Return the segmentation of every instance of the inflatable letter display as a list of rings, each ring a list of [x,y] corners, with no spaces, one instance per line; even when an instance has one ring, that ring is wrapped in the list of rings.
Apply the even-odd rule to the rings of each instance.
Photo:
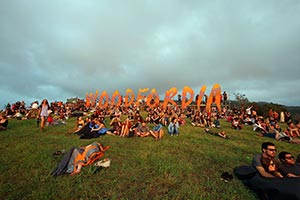
[[[131,89],[127,89],[126,92],[124,105],[125,107],[129,107],[134,101],[134,93]],[[131,96],[131,97],[128,96],[132,95]]]
[[[86,101],[85,105],[86,107],[90,107],[90,98],[88,93],[86,93]]]
[[[101,94],[98,104],[99,107],[102,108],[106,108],[108,105],[109,101],[109,97],[106,91],[103,91]],[[104,100],[104,104],[102,104],[103,102]]]
[[[207,101],[206,107],[206,111],[209,112],[211,111],[211,107],[212,103],[215,103],[217,106],[219,112],[221,112],[221,105],[220,107],[221,101],[221,89],[219,84],[215,84],[212,89],[209,97]]]
[[[145,88],[143,89],[139,89],[139,92],[137,98],[137,103],[136,101],[137,105],[138,107],[140,103],[140,100],[143,100],[147,97],[143,95],[140,93],[144,93],[149,91],[149,88]]]
[[[98,95],[98,91],[97,89],[95,94],[91,93],[90,92],[89,96],[87,92],[86,96],[86,100],[87,98],[86,103],[86,107],[90,107],[90,106],[94,107],[95,106]]]
[[[183,95],[182,104],[182,109],[185,109],[188,105],[192,103],[194,96],[194,92],[190,87],[186,86],[183,88],[183,90],[182,97]],[[190,95],[190,97],[187,102],[186,98],[187,100],[186,95],[188,92]]]
[[[199,93],[199,95],[196,103],[198,111],[199,109],[200,111],[200,107],[202,100],[202,99],[206,90],[206,85],[203,85]]]
[[[171,99],[177,94],[177,89],[174,87],[169,90],[165,92],[165,96],[163,106],[164,109],[166,109],[169,103],[173,104],[175,106],[177,105],[175,101]]]
[[[158,105],[159,105],[159,96],[155,89],[156,88],[153,88],[147,98],[147,106],[154,108],[155,107]],[[154,103],[151,104],[151,100],[154,99]],[[155,95],[155,99],[154,97]]]
[[[112,105],[120,106],[122,102],[122,98],[119,92],[118,91],[117,89],[113,94],[112,97],[111,101]],[[117,99],[117,103],[116,101],[116,97],[118,97]]]
[[[118,90],[114,92],[110,100],[109,96],[106,91],[102,92],[99,98],[98,97],[98,89],[95,94],[91,93],[86,93],[86,104],[85,102],[86,107],[94,107],[98,103],[99,108],[105,108],[109,105],[121,106],[123,101],[123,106],[128,107],[134,103],[138,106],[142,103],[146,103],[148,107],[152,107],[153,108],[159,105],[160,99],[158,94],[155,88],[152,89],[150,93],[146,96],[144,93],[148,92],[150,88],[144,88],[139,90],[136,100],[134,93],[131,89],[127,89],[124,101],[124,103],[121,95]],[[211,113],[211,106],[214,102],[217,107],[219,112],[221,112],[221,98],[222,96],[221,92],[221,88],[219,84],[214,84],[206,103],[206,111]],[[194,98],[194,92],[189,86],[184,86],[182,94],[182,108],[184,109],[192,103]],[[163,105],[163,109],[166,109],[169,104],[171,104],[174,106],[178,106],[177,103],[173,99],[177,93],[177,89],[174,87],[164,93],[165,95]],[[206,84],[200,90],[198,96],[197,103],[196,101],[197,109],[200,110],[202,99],[206,90]],[[146,100],[146,102],[142,101]],[[99,100],[97,103],[98,98]],[[189,98],[186,97],[189,96]]]

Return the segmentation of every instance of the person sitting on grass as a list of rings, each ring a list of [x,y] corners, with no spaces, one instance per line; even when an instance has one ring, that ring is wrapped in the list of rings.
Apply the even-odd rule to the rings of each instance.
[[[142,137],[146,137],[150,135],[153,135],[155,137],[153,132],[149,129],[149,127],[144,120],[137,128],[136,133],[137,136]]]
[[[184,126],[186,123],[186,116],[182,111],[179,115],[178,120],[180,126]]]
[[[257,131],[262,133],[264,133],[262,134],[267,133],[266,127],[267,129],[265,122],[264,124],[264,120],[262,118],[258,118],[253,125],[253,131]]]
[[[105,125],[102,120],[97,119],[93,120],[95,121],[95,125],[94,126],[91,130],[92,134],[94,132],[98,134],[98,136],[102,136],[106,134],[110,135],[114,135],[113,133],[108,130],[105,126]]]
[[[131,126],[132,126],[129,116],[128,116],[122,124],[121,127],[121,132],[120,137],[125,137],[129,136],[130,131],[132,131]]]
[[[288,128],[287,129],[290,136],[294,138],[300,137],[300,133],[298,129],[293,122],[289,122],[288,124]]]
[[[7,119],[5,114],[0,114],[0,131],[4,131],[7,130],[8,123],[8,119]]]
[[[122,126],[119,115],[115,115],[117,116],[113,117],[109,125],[112,127],[108,130],[111,132],[116,135],[120,136],[121,132],[121,126]]]
[[[75,132],[77,132],[84,127],[85,123],[85,122],[81,116],[78,116],[76,122]]]
[[[136,114],[134,120],[133,119],[133,124],[131,128],[134,134],[135,135],[136,135],[138,127],[141,125],[144,120],[143,119],[139,114]]]
[[[160,138],[161,140],[164,134],[162,127],[163,127],[159,122],[160,120],[158,119],[154,121],[153,133],[155,138],[155,139],[159,140]]]
[[[176,117],[173,117],[171,120],[171,121],[168,126],[168,132],[171,136],[175,135],[178,136],[179,134],[179,125],[178,121]]]
[[[91,133],[91,129],[93,128],[95,124],[94,120],[90,119],[92,118],[86,117],[88,118],[85,118],[83,127],[78,130],[77,130],[74,132],[73,133],[81,136],[85,135],[89,135]]]
[[[217,128],[221,128],[219,118],[216,114],[214,117],[214,118],[213,122],[212,127]]]
[[[237,130],[241,130],[242,128],[242,126],[239,118],[237,116],[233,118],[232,123],[231,123],[233,128]]]
[[[201,115],[204,116],[199,112],[201,111],[197,111],[193,114],[195,115],[190,116],[192,117],[192,120],[191,125],[194,126],[199,126],[199,128],[202,124],[201,123]]]

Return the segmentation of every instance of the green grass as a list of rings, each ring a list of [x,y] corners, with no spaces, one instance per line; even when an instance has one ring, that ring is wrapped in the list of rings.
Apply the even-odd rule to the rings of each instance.
[[[16,120],[9,120],[9,130],[0,133],[1,142],[0,147],[1,158],[0,173],[0,193],[1,199],[240,199],[257,199],[256,195],[245,187],[237,178],[228,183],[221,181],[219,176],[226,171],[232,172],[233,168],[239,165],[251,163],[251,158],[260,151],[261,142],[270,141],[275,143],[279,151],[286,150],[296,155],[299,151],[299,145],[276,141],[272,139],[258,137],[249,126],[240,131],[232,130],[227,122],[221,120],[221,124],[231,138],[227,140],[204,133],[202,128],[193,127],[189,125],[182,127],[180,137],[170,137],[167,133],[161,141],[155,141],[153,137],[145,138],[121,138],[107,135],[99,138],[88,140],[80,140],[77,135],[69,134],[75,124],[75,118],[68,120],[66,126],[46,127],[45,132],[40,132],[35,120],[20,121]],[[52,177],[50,173],[59,162],[61,157],[56,159],[51,155],[57,150],[64,149],[68,150],[72,147],[84,146],[93,142],[93,140],[112,147],[104,155],[112,160],[111,167],[93,175],[94,166],[84,167],[81,173],[75,176],[68,176]]]

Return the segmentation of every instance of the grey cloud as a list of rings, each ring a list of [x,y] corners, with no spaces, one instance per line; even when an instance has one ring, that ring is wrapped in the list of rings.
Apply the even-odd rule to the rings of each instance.
[[[11,1],[0,2],[0,21],[2,28],[0,34],[0,86],[0,105],[9,101],[43,99],[43,98],[63,100],[73,96],[84,97],[86,92],[101,91],[105,90],[112,94],[117,88],[122,94],[130,87],[137,92],[139,88],[156,88],[160,94],[173,87],[181,89],[185,86],[190,86],[198,92],[202,85],[207,84],[207,94],[214,83],[219,83],[223,89],[231,93],[238,92],[245,93],[251,101],[269,101],[299,106],[300,97],[298,89],[299,79],[300,21],[300,3],[296,1],[231,1],[227,2],[209,1],[69,1]],[[294,88],[296,92],[292,97],[289,88]]]

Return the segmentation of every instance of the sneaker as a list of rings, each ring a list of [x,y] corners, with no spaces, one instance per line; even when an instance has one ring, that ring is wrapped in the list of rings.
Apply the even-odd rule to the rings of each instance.
[[[233,180],[233,175],[232,174],[228,174],[228,176],[224,178],[226,179],[223,181],[228,182],[232,180]]]
[[[221,176],[220,180],[224,181],[229,174],[228,172],[224,172]]]
[[[229,182],[229,181],[233,180],[233,175],[228,172],[224,172],[221,176],[221,178],[220,179],[225,182]]]

